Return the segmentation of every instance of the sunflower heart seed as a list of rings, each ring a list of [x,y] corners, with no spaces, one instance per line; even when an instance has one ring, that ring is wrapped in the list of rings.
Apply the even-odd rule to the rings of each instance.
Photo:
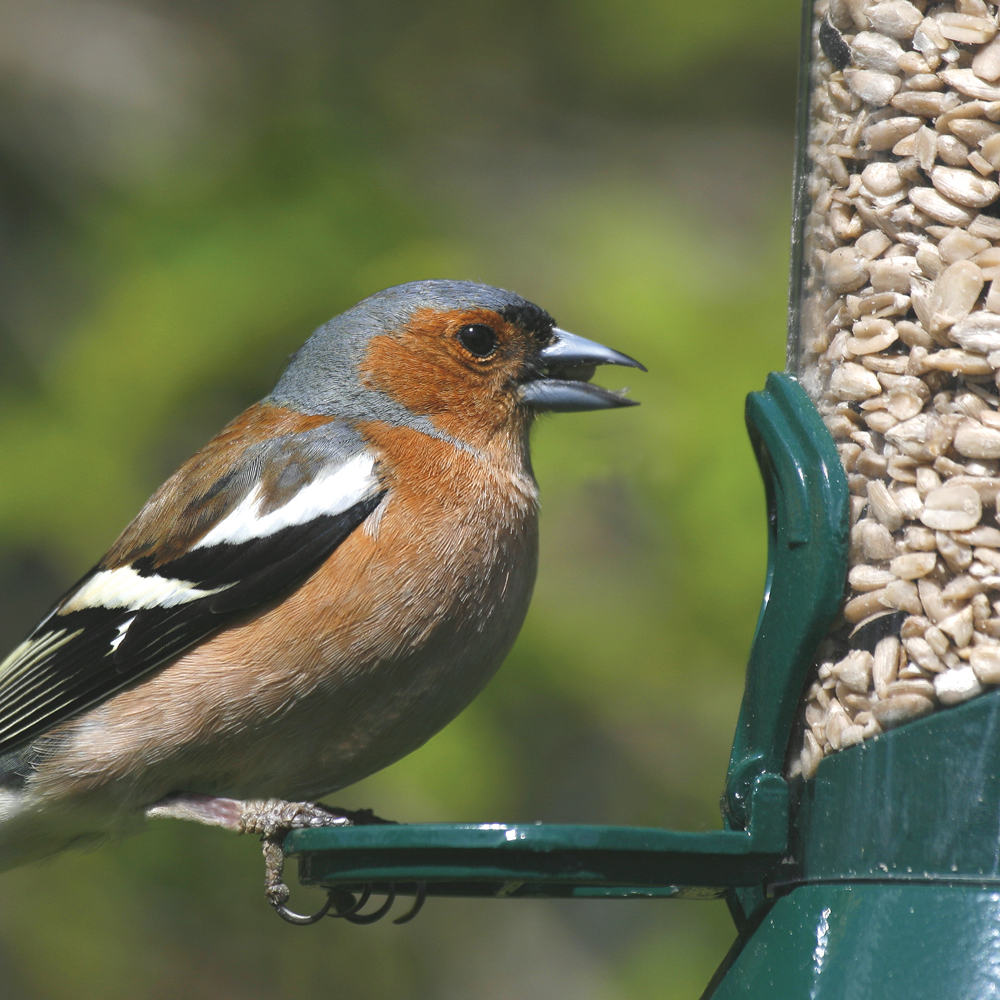
[[[899,70],[899,59],[904,51],[896,40],[880,32],[866,31],[857,34],[851,44],[851,57],[854,65],[862,69],[879,71],[888,74],[896,74]]]
[[[969,606],[938,623],[938,628],[952,637],[959,648],[969,645],[972,639],[974,624],[973,609]]]
[[[890,564],[890,572],[899,579],[910,580],[925,576],[935,568],[936,562],[936,554],[932,552],[912,552],[896,557]]]
[[[984,459],[1000,458],[1000,430],[986,427],[975,421],[967,420],[957,430],[954,441],[954,449],[965,457]]]
[[[881,387],[875,374],[857,364],[847,362],[836,371],[831,379],[831,390],[844,399],[858,401],[866,399],[881,393]]]
[[[1000,39],[995,38],[974,56],[971,69],[978,78],[990,82],[1000,79]]]
[[[931,181],[939,193],[965,207],[980,208],[989,205],[1000,196],[1000,185],[984,178],[972,171],[945,166],[937,166],[931,172]]]
[[[965,666],[960,668],[946,671],[936,676],[934,682],[935,694],[941,703],[947,705],[957,704],[982,693],[983,689],[980,681],[971,666]]]
[[[921,118],[913,116],[901,116],[877,122],[863,129],[861,137],[863,145],[869,150],[874,152],[891,150],[901,139],[919,129],[922,124]]]
[[[940,303],[937,315],[938,325],[949,326],[968,316],[982,290],[984,282],[982,273],[978,266],[968,260],[961,260],[947,266],[935,281],[934,290]]]
[[[934,704],[931,698],[918,694],[899,694],[875,703],[872,707],[872,714],[884,729],[889,729],[911,720],[925,715],[933,710]]]
[[[984,684],[1000,684],[1000,644],[992,644],[987,646],[979,646],[972,649],[969,658],[970,665],[979,681]]]
[[[972,69],[947,69],[941,71],[939,75],[943,82],[960,93],[971,97],[989,101],[1000,101],[1000,87],[991,84],[978,78]]]
[[[953,325],[949,333],[950,338],[966,350],[983,354],[987,354],[1000,350],[1000,315],[989,312],[981,311],[963,317]]]
[[[868,263],[860,253],[851,247],[843,247],[833,250],[828,256],[824,266],[824,274],[826,282],[830,287],[838,292],[852,291],[862,287],[868,280]]]
[[[867,565],[859,565],[851,569],[848,579],[851,586],[856,590],[865,592],[884,588],[895,580],[899,575],[892,572]]]
[[[900,173],[895,163],[879,161],[867,165],[862,172],[861,177],[862,185],[873,194],[880,197],[893,195],[905,189],[907,185]],[[887,237],[879,253],[883,251],[892,243]],[[871,231],[866,237],[879,231]],[[856,246],[862,241],[859,240]]]
[[[972,215],[970,211],[941,194],[935,188],[915,187],[908,192],[908,199],[920,210],[935,219],[946,224],[967,226],[972,220]]]
[[[970,487],[962,486],[945,486],[928,494],[924,502],[924,507],[919,519],[928,527],[944,531],[959,531],[972,529],[978,523],[982,515],[982,504],[978,493]]]
[[[867,494],[872,511],[881,523],[891,532],[898,530],[902,525],[904,518],[895,500],[884,484],[878,480],[870,480],[867,487]]]
[[[923,21],[923,16],[917,8],[907,0],[885,0],[868,8],[866,15],[872,29],[896,39],[912,39],[916,30]]]
[[[938,27],[941,33],[945,38],[962,44],[981,45],[991,40],[997,33],[997,26],[992,20],[986,17],[980,17],[965,13],[942,12],[936,18]]]
[[[863,650],[855,650],[833,667],[833,675],[845,684],[850,690],[863,694],[868,691],[874,663],[874,658],[872,654]]]
[[[863,69],[844,69],[844,77],[850,90],[859,97],[867,104],[875,108],[881,108],[888,104],[901,87],[901,79],[896,75],[880,71]]]

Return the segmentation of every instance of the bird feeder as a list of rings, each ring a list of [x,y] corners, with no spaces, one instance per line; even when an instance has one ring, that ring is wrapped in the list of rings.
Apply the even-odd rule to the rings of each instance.
[[[364,921],[358,905],[368,892],[417,896],[727,899],[739,935],[705,997],[984,997],[1000,989],[1000,526],[995,513],[1000,483],[1000,184],[1000,43],[994,9],[979,0],[929,5],[926,0],[807,0],[804,19],[789,366],[748,397],[745,419],[767,493],[769,545],[767,577],[723,799],[723,830],[696,833],[597,825],[413,824],[298,830],[286,836],[283,852],[298,859],[301,882],[330,891],[330,913]]]
[[[298,858],[300,882],[336,893],[487,897],[664,898],[713,898],[729,894],[742,922],[767,905],[766,881],[789,851],[789,790],[783,774],[786,750],[814,650],[836,614],[842,596],[847,550],[847,486],[832,439],[805,393],[789,375],[771,374],[765,392],[751,394],[747,403],[748,428],[767,487],[770,545],[766,593],[749,663],[747,685],[727,781],[725,830],[692,833],[648,828],[550,824],[384,824],[295,830],[284,841],[285,856]]]

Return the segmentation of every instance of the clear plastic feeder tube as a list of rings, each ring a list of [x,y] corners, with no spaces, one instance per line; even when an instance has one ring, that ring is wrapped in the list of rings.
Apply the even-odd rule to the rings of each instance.
[[[809,3],[802,104],[788,365],[817,406],[838,447],[851,491],[850,570],[842,617],[823,645],[803,711],[802,737],[791,747],[789,774],[810,777],[824,756],[906,722],[977,696],[1000,681],[1000,532],[995,509],[1000,485],[1000,182],[1000,40],[996,5],[982,0],[819,0]]]

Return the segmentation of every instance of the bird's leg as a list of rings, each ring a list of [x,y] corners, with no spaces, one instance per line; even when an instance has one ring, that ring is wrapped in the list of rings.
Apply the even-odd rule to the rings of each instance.
[[[238,832],[260,835],[265,865],[265,893],[271,905],[277,908],[284,905],[289,898],[290,890],[283,880],[284,854],[282,848],[283,840],[290,830],[308,828],[352,825],[352,821],[345,811],[311,803],[289,802],[277,799],[243,801],[239,821]]]
[[[222,827],[241,833],[259,834],[261,838],[265,864],[265,892],[270,903],[277,908],[282,908],[291,893],[283,880],[283,841],[288,832],[295,829],[392,823],[375,815],[371,809],[352,811],[317,803],[291,802],[280,799],[240,800],[189,793],[175,793],[146,808],[146,818],[178,818]]]

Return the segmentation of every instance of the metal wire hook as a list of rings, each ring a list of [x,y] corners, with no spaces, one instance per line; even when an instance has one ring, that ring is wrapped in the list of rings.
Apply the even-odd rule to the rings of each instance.
[[[354,924],[362,925],[373,924],[386,916],[394,904],[397,895],[394,883],[390,883],[385,901],[378,909],[367,914],[358,913],[372,897],[372,886],[366,883],[356,899],[352,893],[342,889],[329,889],[326,901],[314,914],[299,914],[282,904],[275,904],[274,909],[282,919],[294,925],[304,926],[316,923],[326,916],[333,918],[343,918]],[[408,911],[392,922],[397,925],[406,924],[415,918],[423,907],[427,897],[427,882],[417,882],[414,903]]]
[[[396,895],[395,884],[390,882],[388,892],[385,903],[376,910],[368,914],[352,913],[348,915],[342,915],[350,922],[356,924],[365,925],[374,923],[383,918],[390,910],[395,900]]]
[[[427,898],[427,883],[422,881],[417,883],[417,889],[415,901],[411,908],[402,916],[392,921],[396,925],[401,925],[407,923],[416,917],[421,910]]]
[[[333,904],[333,892],[328,894],[326,902],[316,913],[309,915],[298,914],[282,904],[273,904],[276,912],[281,918],[290,923],[301,926],[313,924],[322,919],[328,912]]]
[[[357,900],[354,898],[353,894],[341,889],[330,890],[331,899],[337,893],[341,894],[340,899],[334,901],[334,907],[336,911],[328,914],[330,918],[348,917],[352,916],[364,906],[371,897],[371,888],[370,884],[365,884]],[[346,905],[341,909],[341,901]]]

